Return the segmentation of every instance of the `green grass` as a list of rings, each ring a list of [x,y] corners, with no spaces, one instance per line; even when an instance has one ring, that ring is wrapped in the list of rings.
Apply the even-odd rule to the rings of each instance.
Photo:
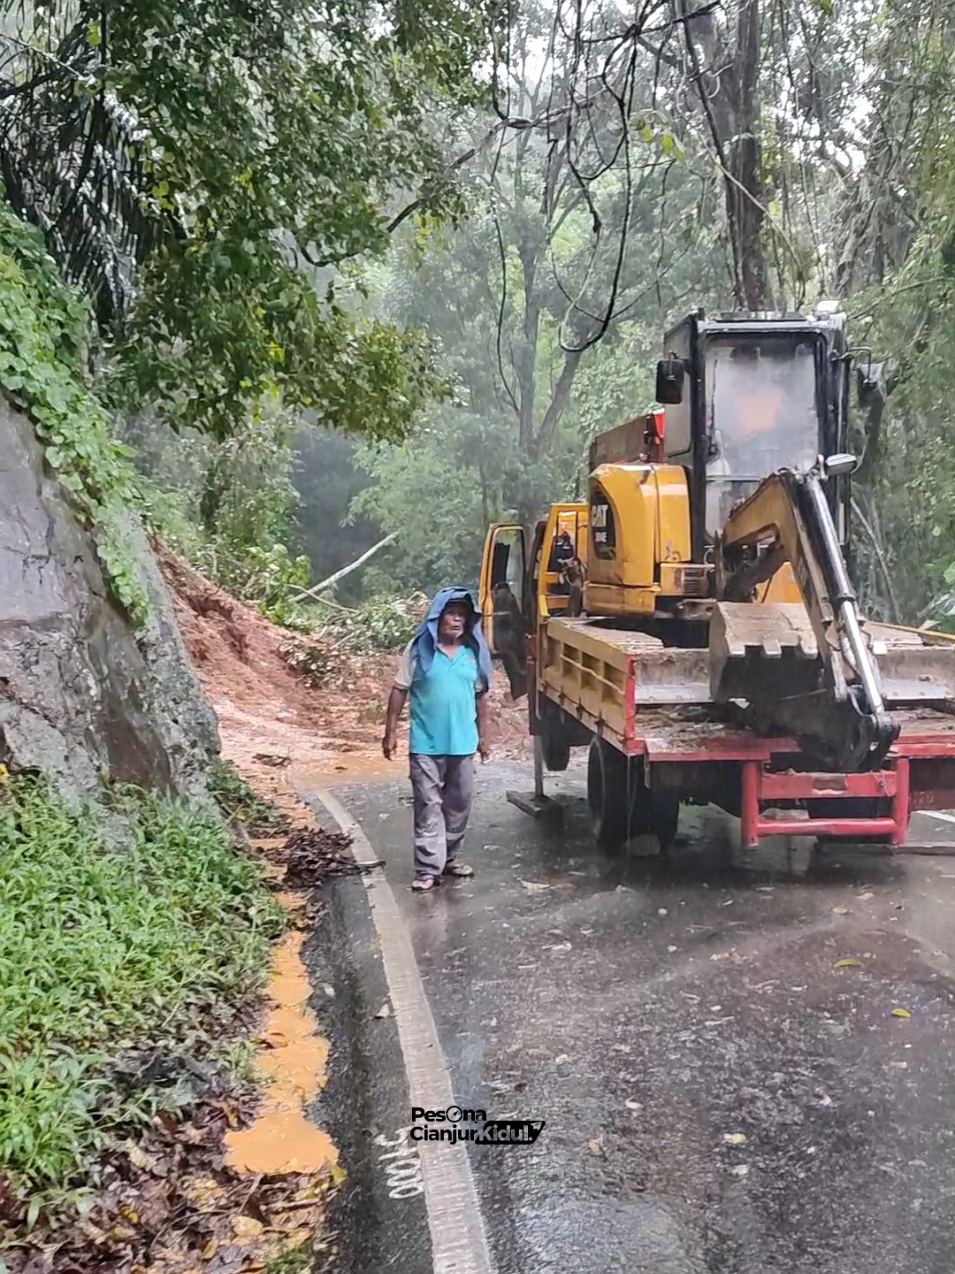
[[[270,1260],[265,1269],[265,1274],[302,1274],[311,1269],[314,1262],[314,1254],[308,1242],[300,1246],[284,1250]]]
[[[233,849],[227,831],[216,817],[169,800],[125,789],[110,800],[125,829],[117,844],[104,836],[98,810],[70,811],[42,782],[14,778],[0,788],[0,1169],[21,1191],[63,1190],[84,1176],[83,1169],[122,1114],[109,1078],[109,1061],[124,1049],[194,1037],[212,1005],[243,1001],[264,984],[269,942],[282,930],[281,912],[267,893],[255,863]]]
[[[208,768],[206,776],[208,789],[225,817],[243,825],[251,835],[267,836],[271,834],[279,835],[289,830],[290,820],[270,802],[259,797],[238,773],[231,762],[219,759]]]

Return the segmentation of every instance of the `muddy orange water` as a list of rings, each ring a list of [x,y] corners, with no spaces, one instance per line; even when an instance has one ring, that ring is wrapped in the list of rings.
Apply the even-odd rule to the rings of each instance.
[[[332,764],[327,757],[317,762],[306,762],[291,766],[290,778],[298,790],[315,791],[349,784],[379,781],[403,781],[407,776],[408,768],[407,755],[390,762],[379,753],[375,754],[360,753],[342,758],[335,758]]]
[[[235,1171],[253,1174],[310,1173],[334,1170],[338,1161],[337,1149],[327,1134],[309,1121],[304,1107],[325,1084],[329,1044],[318,1032],[317,1023],[307,1004],[311,989],[300,952],[306,935],[294,930],[275,948],[268,991],[272,1005],[264,1028],[259,1037],[260,1049],[255,1063],[267,1082],[263,1104],[252,1126],[226,1135],[226,1164]]]

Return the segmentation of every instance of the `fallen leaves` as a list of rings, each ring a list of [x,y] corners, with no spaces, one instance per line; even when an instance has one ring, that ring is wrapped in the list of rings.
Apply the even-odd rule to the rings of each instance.
[[[287,755],[279,755],[264,753],[255,753],[253,759],[266,766],[277,768],[284,768],[290,765],[291,761],[291,757]]]
[[[844,958],[839,960],[834,964],[834,968],[838,969],[847,968],[861,968],[863,963],[859,960],[854,958]]]
[[[896,1007],[892,1009],[892,1016],[903,1019],[908,1019],[911,1017],[911,1013],[903,1007]]]
[[[298,889],[312,888],[330,877],[360,874],[381,863],[363,864],[358,862],[350,851],[352,840],[345,834],[318,827],[297,829],[289,836],[282,851],[286,859],[284,882],[289,888]]]
[[[232,1218],[232,1232],[237,1239],[248,1240],[259,1238],[263,1233],[265,1228],[262,1222],[253,1217],[242,1214]]]
[[[748,1139],[745,1134],[739,1132],[723,1133],[723,1143],[729,1146],[740,1146],[745,1145]]]
[[[605,1152],[602,1138],[597,1137],[588,1141],[588,1149],[590,1154],[596,1157],[605,1157]]]
[[[3,1253],[8,1274],[166,1274],[246,1274],[267,1268],[270,1260],[311,1240],[320,1226],[330,1187],[337,1183],[341,1173],[301,1174],[248,1177],[239,1175],[223,1165],[222,1144],[237,1105],[244,1123],[252,1113],[252,1092],[239,1097],[201,1098],[194,1103],[190,1120],[156,1119],[136,1143],[129,1142],[102,1158],[99,1167],[101,1187],[80,1214],[53,1229],[45,1222]]]

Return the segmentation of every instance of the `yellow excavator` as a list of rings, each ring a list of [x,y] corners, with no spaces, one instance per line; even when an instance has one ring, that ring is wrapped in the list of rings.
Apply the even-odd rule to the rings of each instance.
[[[857,465],[849,447],[850,358],[842,313],[825,306],[809,314],[690,316],[666,334],[666,357],[657,365],[656,409],[594,439],[590,454],[589,500],[554,505],[537,526],[528,553],[524,529],[514,523],[490,528],[482,566],[481,604],[492,649],[503,660],[515,697],[527,692],[537,765],[534,796],[522,805],[535,811],[544,804],[543,769],[565,769],[573,746],[589,746],[588,796],[598,839],[617,846],[635,831],[653,831],[664,844],[673,839],[680,802],[714,802],[741,817],[747,845],[772,831],[903,842],[911,808],[955,806],[955,641],[945,635],[867,622],[860,614],[848,567],[852,473]]]

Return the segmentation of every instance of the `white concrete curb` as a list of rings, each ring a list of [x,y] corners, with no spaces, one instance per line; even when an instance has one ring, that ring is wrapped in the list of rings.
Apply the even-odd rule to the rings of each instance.
[[[404,1060],[411,1104],[441,1110],[455,1104],[450,1072],[442,1050],[406,926],[383,869],[378,867],[362,874],[381,951],[383,967]],[[463,1145],[444,1142],[417,1142],[432,1246],[434,1274],[493,1274],[494,1267],[467,1152]],[[351,841],[355,860],[364,864],[380,861],[360,826],[330,792],[313,793]]]

